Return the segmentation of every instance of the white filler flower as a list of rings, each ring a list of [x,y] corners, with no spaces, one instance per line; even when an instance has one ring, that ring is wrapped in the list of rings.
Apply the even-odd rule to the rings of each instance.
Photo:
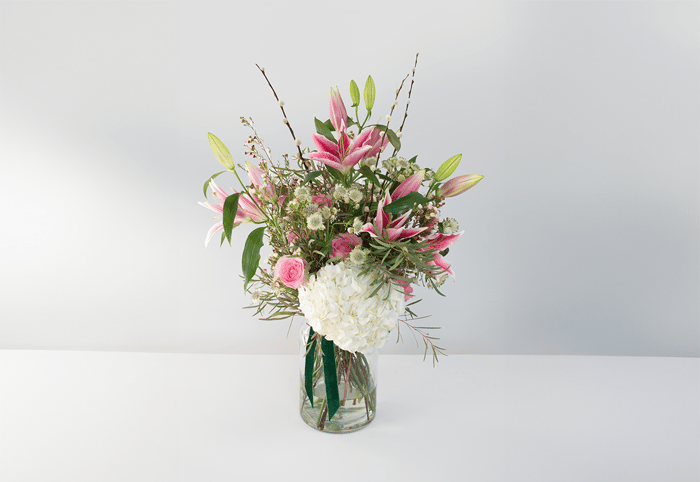
[[[344,350],[368,354],[384,345],[390,332],[396,325],[399,316],[403,313],[405,308],[404,293],[395,286],[383,286],[375,296],[369,297],[377,285],[369,286],[374,278],[369,275],[360,276],[361,269],[341,262],[334,265],[327,265],[311,276],[307,283],[299,288],[298,295],[301,309],[313,329]]]

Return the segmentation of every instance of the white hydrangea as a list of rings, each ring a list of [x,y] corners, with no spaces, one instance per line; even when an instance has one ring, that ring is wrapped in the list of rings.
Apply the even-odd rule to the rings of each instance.
[[[342,261],[334,265],[327,265],[311,276],[305,285],[299,288],[298,296],[301,310],[314,330],[333,342],[343,350],[368,354],[384,345],[391,330],[395,328],[399,316],[403,313],[405,308],[404,293],[395,286],[383,286],[375,296],[369,297],[377,286],[370,286],[374,278],[370,275],[360,276],[361,268],[349,265]]]

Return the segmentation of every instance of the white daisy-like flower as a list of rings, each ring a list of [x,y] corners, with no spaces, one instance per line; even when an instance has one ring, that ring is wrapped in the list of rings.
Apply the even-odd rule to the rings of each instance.
[[[444,234],[449,234],[457,232],[459,230],[459,226],[457,221],[455,219],[451,218],[444,218],[446,219],[442,222]]]
[[[309,229],[314,230],[319,230],[324,228],[323,219],[321,213],[317,212],[307,217],[307,225]]]
[[[362,192],[356,189],[351,189],[348,193],[348,197],[355,203],[359,203],[362,199],[363,197]]]
[[[303,201],[310,202],[312,198],[311,199],[311,194],[309,188],[305,186],[300,186],[295,189],[294,194],[295,198],[300,201]]]
[[[352,264],[359,266],[364,264],[366,260],[367,256],[366,252],[361,246],[357,246],[352,249],[349,255],[349,258]]]
[[[333,342],[341,349],[353,352],[369,353],[385,344],[390,331],[395,328],[398,318],[405,310],[404,292],[393,284],[385,285],[373,296],[369,296],[377,286],[371,283],[376,279],[370,274],[360,275],[362,268],[341,262],[334,265],[328,265],[320,269],[315,275],[311,275],[307,283],[299,288],[299,298],[300,308],[314,330]]]
[[[360,232],[364,224],[362,221],[362,219],[358,217],[359,218],[355,218],[353,222],[353,226],[352,226],[355,232]]]
[[[333,193],[333,198],[337,200],[343,199],[347,197],[347,190],[344,186],[340,185],[337,185],[334,190]]]

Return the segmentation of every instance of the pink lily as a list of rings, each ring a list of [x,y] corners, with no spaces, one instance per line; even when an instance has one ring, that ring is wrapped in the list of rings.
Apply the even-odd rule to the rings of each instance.
[[[367,156],[372,147],[368,145],[362,146],[364,131],[351,143],[345,131],[339,131],[339,140],[337,144],[318,134],[312,134],[313,141],[319,151],[308,154],[310,158],[334,168],[345,174],[351,170],[360,160]]]
[[[420,170],[422,171],[417,172],[406,179],[396,188],[392,194],[392,198],[394,201],[399,199],[407,195],[412,192],[416,192],[420,187],[423,180],[425,174],[425,170]]]
[[[400,239],[409,238],[421,233],[427,229],[426,227],[420,228],[404,228],[403,226],[411,214],[410,210],[392,222],[392,217],[390,213],[384,212],[384,206],[392,203],[392,197],[387,193],[384,199],[378,202],[377,213],[374,223],[368,223],[363,226],[359,232],[367,232],[373,237],[382,239],[386,241],[395,241]]]
[[[199,202],[199,204],[217,213],[222,214],[225,200],[229,195],[212,180],[210,183],[210,187],[214,193],[218,201],[217,204],[203,202]],[[220,221],[211,227],[207,234],[205,241],[205,247],[208,247],[208,244],[213,236],[218,232],[223,230],[223,221]],[[234,227],[242,223],[250,220],[250,218],[243,209],[239,209],[234,219]],[[239,207],[241,200],[239,197]]]
[[[347,113],[340,94],[332,88],[331,92],[330,111],[331,121],[339,137],[337,144],[320,134],[312,134],[313,141],[319,151],[308,154],[310,158],[334,168],[345,174],[371,151],[375,149],[375,144],[365,144],[371,138],[373,129],[369,129],[361,133],[351,142],[346,132],[347,126]]]
[[[454,279],[455,275],[451,269],[450,265],[439,252],[446,249],[461,237],[464,231],[457,233],[448,235],[437,233],[427,236],[420,241],[428,241],[430,245],[429,249],[434,249],[438,250],[433,255],[433,260],[426,264],[440,267],[444,271],[450,274]]]
[[[472,174],[468,175],[462,175],[449,180],[438,189],[437,196],[444,198],[456,196],[466,191],[478,183],[484,177],[481,175],[475,175]]]
[[[262,212],[258,206],[262,206],[261,200],[253,194],[249,196],[245,194],[241,194],[238,203],[238,212],[242,211],[248,218],[254,222],[262,222],[267,219],[266,215]]]
[[[367,157],[374,157],[378,156],[380,152],[384,150],[387,145],[389,141],[387,135],[381,136],[382,131],[373,127],[372,127],[360,134],[361,135],[368,131],[367,138],[363,140],[363,145],[367,145],[371,146],[371,150],[367,153]]]
[[[264,171],[257,166],[253,164],[246,161],[246,166],[248,173],[250,182],[257,188],[258,188],[260,192],[264,192],[268,198],[272,199],[275,195],[276,192],[274,186],[270,184],[266,184],[266,180],[264,175]]]

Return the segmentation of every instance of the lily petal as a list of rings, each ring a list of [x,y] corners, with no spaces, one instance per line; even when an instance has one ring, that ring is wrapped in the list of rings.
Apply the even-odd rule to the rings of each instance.
[[[406,179],[396,188],[392,194],[392,199],[395,200],[399,199],[407,195],[412,192],[416,192],[420,187],[423,180],[425,174],[425,170],[420,170],[422,171],[417,172],[410,176]]]
[[[312,139],[318,150],[318,151],[325,152],[329,153],[336,157],[339,157],[338,145],[325,137],[321,135],[317,134],[313,134]]]
[[[223,221],[212,226],[208,232],[205,241],[205,248],[208,247],[208,244],[213,236],[219,231],[223,230]]]

